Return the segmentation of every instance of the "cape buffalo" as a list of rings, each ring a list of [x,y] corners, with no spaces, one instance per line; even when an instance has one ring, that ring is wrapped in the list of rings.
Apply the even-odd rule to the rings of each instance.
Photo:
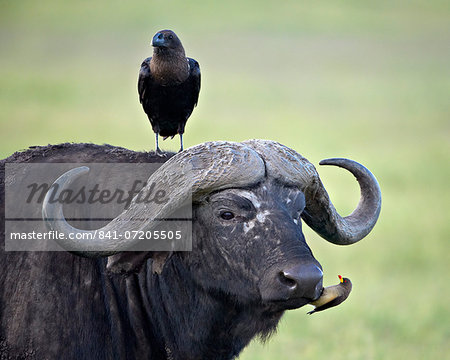
[[[107,145],[77,144],[37,147],[13,155],[0,163],[0,184],[1,218],[5,217],[5,163],[120,162],[133,163],[167,161],[147,179],[164,185],[170,201],[143,206],[135,202],[101,229],[131,231],[136,224],[123,219],[147,218],[141,228],[152,229],[156,220],[177,210],[192,195],[192,251],[164,251],[130,252],[131,243],[100,239],[92,230],[80,230],[67,222],[54,220],[64,216],[61,204],[44,201],[43,213],[49,228],[64,233],[93,233],[92,240],[61,241],[60,246],[76,249],[75,253],[65,252],[4,251],[5,222],[1,221],[0,278],[0,359],[233,359],[256,336],[266,337],[273,333],[285,310],[298,308],[318,298],[322,290],[322,270],[303,237],[301,219],[327,241],[342,245],[355,243],[367,235],[376,223],[381,205],[381,193],[376,179],[365,167],[349,159],[329,159],[321,163],[343,167],[355,176],[361,188],[361,199],[355,211],[347,217],[340,217],[332,204],[313,165],[293,150],[273,141],[251,140],[242,143],[216,142],[200,144],[166,159]],[[59,178],[60,192],[75,177],[82,181],[82,169],[73,171]],[[121,174],[125,178],[136,174]]]

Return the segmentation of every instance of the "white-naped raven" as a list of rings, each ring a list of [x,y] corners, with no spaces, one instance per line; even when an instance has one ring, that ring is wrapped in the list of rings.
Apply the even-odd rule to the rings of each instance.
[[[159,134],[165,139],[169,136],[173,138],[176,134],[180,134],[180,151],[184,150],[182,137],[186,123],[198,101],[201,78],[199,65],[196,60],[186,57],[184,49],[177,35],[172,30],[163,30],[156,33],[153,38],[152,45],[154,47],[153,56],[144,60],[139,73],[138,86],[139,99],[156,135],[156,152],[160,155],[164,155],[159,148],[158,139]]]

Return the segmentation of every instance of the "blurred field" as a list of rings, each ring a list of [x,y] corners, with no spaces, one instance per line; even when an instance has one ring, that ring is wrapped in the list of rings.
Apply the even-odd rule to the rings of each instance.
[[[185,146],[211,140],[273,139],[292,147],[315,164],[323,158],[341,156],[363,162],[377,177],[384,192],[382,214],[374,231],[364,240],[356,245],[344,248],[328,244],[306,228],[306,238],[316,257],[324,266],[326,286],[337,282],[337,273],[350,277],[355,287],[350,297],[342,306],[308,317],[306,307],[286,313],[275,336],[264,346],[255,340],[243,353],[239,359],[450,359],[450,293],[449,289],[450,251],[449,187],[450,179],[450,4],[446,1],[284,1],[234,1],[220,2],[180,1],[124,2],[120,1],[70,2],[2,0],[0,6],[0,158],[32,145],[71,141],[115,144],[137,150],[154,149],[153,133],[137,99],[136,80],[141,61],[151,54],[150,39],[157,30],[171,27],[180,37],[189,55],[199,60],[202,71],[202,87],[198,106],[187,124]],[[345,171],[334,168],[320,168],[319,172],[338,210],[345,216],[357,205],[359,193],[356,183]],[[179,149],[177,138],[161,144],[163,149]]]

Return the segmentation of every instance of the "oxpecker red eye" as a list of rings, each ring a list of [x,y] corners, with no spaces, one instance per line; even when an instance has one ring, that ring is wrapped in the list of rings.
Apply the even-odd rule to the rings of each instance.
[[[225,211],[220,214],[220,215],[222,219],[226,220],[230,220],[234,218],[234,214],[233,213],[228,211]]]

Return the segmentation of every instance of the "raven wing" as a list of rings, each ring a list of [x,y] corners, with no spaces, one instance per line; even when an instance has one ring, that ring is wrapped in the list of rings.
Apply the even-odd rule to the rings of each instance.
[[[151,84],[153,80],[151,74],[150,68],[150,64],[151,56],[150,58],[145,59],[141,65],[138,80],[138,91],[140,103],[146,108],[145,100],[150,98]]]
[[[191,102],[192,109],[197,105],[199,93],[200,92],[201,80],[201,76],[199,64],[195,59],[189,58],[188,58],[190,69],[190,75],[189,75]]]

